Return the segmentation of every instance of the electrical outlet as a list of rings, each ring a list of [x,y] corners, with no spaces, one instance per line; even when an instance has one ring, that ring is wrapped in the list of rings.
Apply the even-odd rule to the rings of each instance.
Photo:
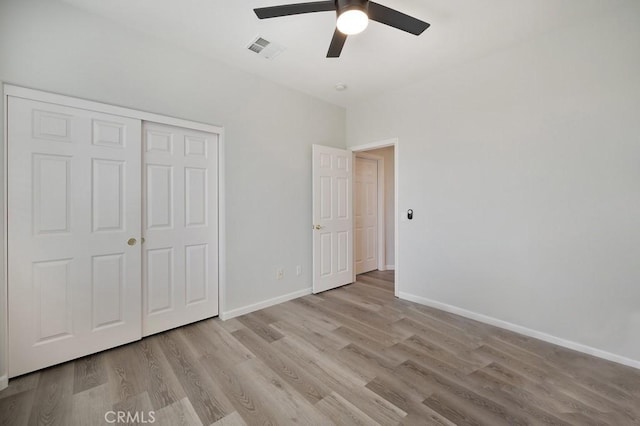
[[[299,276],[301,275],[302,270],[300,265],[297,265],[296,270],[296,275]]]
[[[278,268],[276,272],[276,278],[279,279],[283,279],[284,275],[284,269],[282,268]]]

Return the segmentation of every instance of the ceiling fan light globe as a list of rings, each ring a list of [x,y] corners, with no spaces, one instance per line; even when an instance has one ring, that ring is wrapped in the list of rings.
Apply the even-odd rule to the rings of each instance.
[[[343,11],[337,18],[337,27],[340,32],[349,35],[357,34],[365,30],[368,25],[368,16],[364,11],[357,9]]]

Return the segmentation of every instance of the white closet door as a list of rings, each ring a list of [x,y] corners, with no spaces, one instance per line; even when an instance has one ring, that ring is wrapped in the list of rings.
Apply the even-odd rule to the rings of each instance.
[[[139,238],[141,209],[140,158],[141,122],[137,120],[41,102],[9,97],[8,105],[8,259],[9,329],[9,370],[12,377],[141,338],[141,262],[139,245],[127,245],[128,238]]]
[[[143,122],[144,163],[143,182],[143,232],[145,239],[143,246],[143,335],[148,335],[214,316],[218,314],[218,169],[218,135],[148,122]]]
[[[378,244],[377,240],[378,232],[378,175],[377,171],[378,165],[376,160],[361,158],[356,158],[355,177],[356,184],[355,197],[355,237],[356,241],[355,260],[355,267],[356,275],[378,269]]]

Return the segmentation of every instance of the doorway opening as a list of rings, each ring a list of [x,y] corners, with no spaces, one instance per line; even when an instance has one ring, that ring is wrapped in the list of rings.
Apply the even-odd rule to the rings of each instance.
[[[395,297],[399,295],[398,274],[398,225],[397,202],[398,178],[398,139],[391,139],[369,144],[352,147],[354,171],[353,178],[353,239],[354,283],[360,274],[377,275],[371,271],[385,272],[390,271],[396,272],[385,274],[387,279],[393,277]]]

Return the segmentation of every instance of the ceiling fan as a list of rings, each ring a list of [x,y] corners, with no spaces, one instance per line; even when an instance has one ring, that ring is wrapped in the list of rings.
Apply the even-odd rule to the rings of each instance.
[[[419,35],[430,26],[430,24],[390,8],[368,0],[328,0],[322,1],[291,4],[253,9],[259,19],[263,19],[308,13],[331,11],[336,11],[337,15],[336,27],[327,54],[327,58],[335,58],[339,57],[348,35],[360,33],[367,27],[369,19],[379,22],[415,35]]]

